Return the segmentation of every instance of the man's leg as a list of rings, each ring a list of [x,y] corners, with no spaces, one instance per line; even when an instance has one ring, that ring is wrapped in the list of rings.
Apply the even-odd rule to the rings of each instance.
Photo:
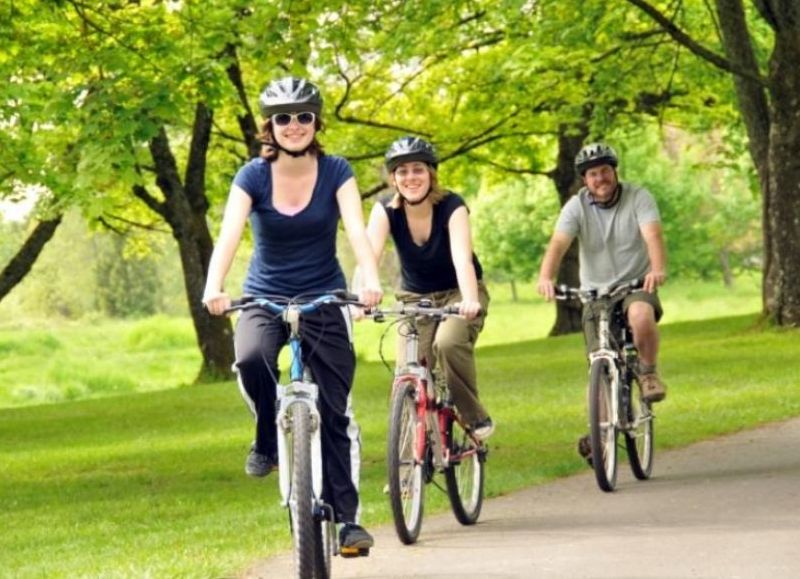
[[[638,375],[645,401],[650,402],[657,402],[663,400],[666,396],[666,387],[657,375],[656,367],[659,345],[659,333],[657,325],[657,306],[647,301],[636,300],[629,303],[627,307],[627,314],[628,322],[633,332],[634,344],[639,352],[639,362]]]

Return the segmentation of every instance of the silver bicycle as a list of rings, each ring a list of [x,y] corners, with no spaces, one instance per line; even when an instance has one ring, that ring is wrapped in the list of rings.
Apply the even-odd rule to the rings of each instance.
[[[632,292],[641,291],[641,281],[634,280],[612,288],[583,290],[562,285],[556,287],[556,299],[578,298],[597,320],[598,346],[589,353],[589,417],[591,452],[591,461],[598,485],[603,491],[610,492],[615,489],[617,474],[617,447],[619,434],[623,435],[631,469],[636,479],[645,480],[651,476],[653,463],[654,417],[650,405],[642,399],[640,386],[635,371],[638,359],[638,353],[633,343],[633,336],[622,307],[623,299]]]
[[[300,322],[303,315],[309,314],[325,304],[345,305],[358,304],[356,296],[337,292],[319,297],[309,302],[299,303],[291,300],[284,304],[267,297],[250,297],[234,301],[229,311],[261,307],[279,316],[289,329],[288,344],[291,352],[290,383],[277,385],[276,416],[279,475],[279,483],[282,505],[289,509],[289,519],[293,540],[296,578],[305,579],[326,579],[331,576],[332,556],[354,557],[369,555],[369,549],[339,549],[333,508],[322,500],[323,476],[321,437],[321,421],[318,406],[318,386],[314,382],[309,369],[304,365],[301,348]]]

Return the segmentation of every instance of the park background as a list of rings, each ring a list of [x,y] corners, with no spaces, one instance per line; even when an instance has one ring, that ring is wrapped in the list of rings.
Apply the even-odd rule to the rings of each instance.
[[[325,95],[325,148],[352,161],[364,198],[365,215],[385,189],[381,158],[390,141],[405,134],[422,135],[438,146],[441,183],[465,196],[470,207],[476,248],[486,270],[493,299],[479,346],[480,388],[499,428],[493,440],[486,493],[491,497],[585,469],[573,447],[585,426],[583,349],[570,312],[542,302],[532,291],[539,262],[561,205],[580,186],[571,164],[582,143],[600,138],[615,145],[621,159],[620,176],[651,189],[661,208],[670,262],[664,301],[662,371],[671,395],[658,409],[656,440],[660,450],[800,413],[797,331],[800,178],[785,186],[798,166],[784,150],[800,127],[793,52],[799,19],[790,5],[761,2],[484,2],[250,2],[202,2],[11,2],[0,6],[0,69],[9,81],[0,88],[0,213],[0,498],[6,530],[0,540],[0,569],[12,576],[114,577],[235,576],[255,560],[290,546],[286,522],[272,481],[249,481],[241,472],[253,425],[227,370],[231,354],[229,321],[208,319],[199,305],[203,276],[231,177],[256,150],[257,94],[268,79],[287,74],[311,77]],[[357,326],[356,410],[364,438],[363,519],[370,526],[389,521],[387,502],[381,491],[389,374],[378,358],[382,326],[364,322]],[[244,240],[228,288],[238,288],[246,267],[250,240]],[[386,290],[397,286],[397,261],[389,254],[381,269]],[[578,262],[567,259],[559,278],[574,281]],[[430,492],[430,510],[446,508],[443,497]],[[353,262],[344,243],[339,254],[348,274]]]

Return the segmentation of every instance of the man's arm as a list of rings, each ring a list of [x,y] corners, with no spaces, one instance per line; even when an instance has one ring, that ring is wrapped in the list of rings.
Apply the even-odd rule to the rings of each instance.
[[[644,290],[652,293],[665,282],[666,278],[667,255],[660,222],[650,222],[641,226],[640,230],[647,248],[650,264],[650,270],[645,277],[644,284]]]
[[[549,301],[555,298],[554,281],[557,275],[558,269],[563,258],[573,241],[573,237],[561,231],[556,231],[551,238],[541,265],[537,287],[539,293]]]

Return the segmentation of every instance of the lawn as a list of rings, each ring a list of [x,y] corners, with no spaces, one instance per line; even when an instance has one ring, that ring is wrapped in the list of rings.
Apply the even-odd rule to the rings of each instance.
[[[241,472],[253,427],[234,384],[224,383],[118,395],[54,404],[40,404],[0,410],[0,502],[3,506],[4,531],[0,539],[0,570],[13,577],[235,577],[257,559],[290,547],[285,513],[279,505],[275,480],[250,480]],[[709,437],[800,414],[800,358],[797,354],[799,330],[758,330],[757,317],[753,314],[663,325],[662,370],[670,389],[668,399],[657,407],[656,437],[659,451]],[[498,424],[487,468],[487,495],[495,496],[585,469],[574,449],[576,437],[586,429],[583,388],[586,380],[580,335],[482,346],[479,361],[480,382],[484,401]],[[389,373],[379,362],[361,361],[355,387],[356,410],[364,439],[362,481],[363,522],[370,527],[388,522],[390,516],[386,498],[382,493]],[[427,513],[446,508],[445,496],[433,489],[428,495]],[[658,452],[653,475],[658,477]]]

